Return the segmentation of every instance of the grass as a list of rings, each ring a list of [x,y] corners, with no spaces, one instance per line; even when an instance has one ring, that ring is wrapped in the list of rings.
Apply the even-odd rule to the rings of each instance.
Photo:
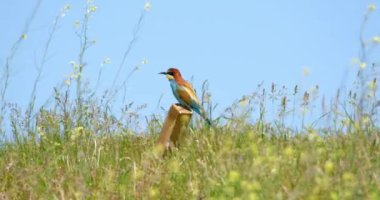
[[[226,127],[213,130],[197,130],[189,133],[185,142],[180,149],[174,149],[163,158],[158,155],[154,145],[158,134],[139,136],[126,134],[97,136],[82,128],[71,130],[76,136],[66,139],[45,137],[39,142],[32,140],[26,140],[18,144],[14,143],[4,144],[0,151],[0,195],[9,199],[89,199],[250,199],[380,199],[380,145],[379,132],[358,130],[349,133],[321,137],[318,133],[312,131],[289,138],[275,136],[265,137],[255,131],[256,127],[247,126],[239,130],[231,130]]]

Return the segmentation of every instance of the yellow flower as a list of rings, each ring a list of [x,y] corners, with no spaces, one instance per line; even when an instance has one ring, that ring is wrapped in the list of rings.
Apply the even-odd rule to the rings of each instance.
[[[289,157],[293,156],[294,152],[293,148],[292,147],[288,147],[284,150],[284,154]]]
[[[159,190],[156,188],[150,188],[149,190],[149,194],[150,198],[157,198],[159,194]]]
[[[145,11],[149,11],[151,8],[151,3],[150,2],[146,2],[144,5],[144,9]]]
[[[46,134],[42,127],[41,126],[37,126],[38,133],[41,139],[45,139],[46,138]]]
[[[26,40],[27,38],[27,34],[25,33],[24,32],[21,36],[21,37],[22,40]]]
[[[308,135],[309,140],[311,141],[315,141],[320,139],[320,137],[316,131],[314,130],[310,130],[309,134]]]
[[[77,127],[75,127],[72,131],[71,129],[71,134],[70,138],[72,141],[77,139],[79,136],[83,134],[83,129],[85,129],[81,126]]]
[[[91,5],[88,9],[87,11],[88,13],[95,12],[97,10],[97,6],[93,5]]]
[[[70,86],[71,82],[70,79],[66,79],[65,82],[66,85],[69,86]]]
[[[365,62],[361,62],[359,65],[359,66],[361,69],[365,69],[367,65]]]
[[[380,44],[380,37],[378,36],[374,36],[372,39],[373,43],[378,44]]]
[[[74,69],[78,67],[78,64],[74,61],[73,60],[68,63],[74,68]]]
[[[238,182],[240,179],[240,173],[237,171],[233,170],[231,171],[230,171],[228,176],[228,180],[232,183]]]
[[[325,172],[329,174],[333,172],[334,168],[334,163],[333,162],[328,160],[328,161],[325,162],[324,167]]]
[[[303,76],[305,76],[305,77],[310,75],[310,69],[308,67],[304,67],[303,72]]]
[[[371,12],[375,11],[377,8],[375,4],[372,3],[368,5],[368,11]]]
[[[250,147],[250,149],[251,153],[255,156],[259,155],[259,150],[258,146],[254,143],[252,143]]]
[[[370,88],[368,89],[375,90],[377,89],[377,83],[376,79],[373,79],[369,84],[368,86]]]
[[[355,177],[354,174],[353,174],[349,172],[345,172],[342,177],[343,181],[350,183],[351,182],[355,181]]]

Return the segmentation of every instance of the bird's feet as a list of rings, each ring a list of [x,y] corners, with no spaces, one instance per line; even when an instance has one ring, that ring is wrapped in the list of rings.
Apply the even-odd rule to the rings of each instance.
[[[176,103],[175,105],[179,106],[188,110],[188,111],[192,111],[192,109],[185,105],[179,104],[181,103]]]

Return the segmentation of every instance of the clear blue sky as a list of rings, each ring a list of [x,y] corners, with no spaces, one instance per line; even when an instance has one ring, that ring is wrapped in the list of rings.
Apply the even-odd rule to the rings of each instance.
[[[369,3],[379,3],[372,1],[321,0],[307,1],[303,0],[277,1],[239,0],[237,1],[150,1],[152,7],[146,14],[136,43],[128,57],[119,78],[123,78],[142,60],[147,59],[148,63],[135,73],[128,82],[127,92],[127,100],[141,104],[148,103],[147,113],[157,112],[157,101],[163,93],[162,106],[167,108],[174,101],[167,80],[156,74],[170,67],[178,67],[187,80],[193,78],[193,83],[196,88],[200,88],[203,81],[209,80],[213,101],[219,104],[219,112],[243,95],[254,91],[257,85],[263,81],[268,88],[272,82],[292,88],[299,83],[304,90],[318,84],[322,93],[331,94],[339,87],[347,69],[351,75],[357,70],[350,64],[351,59],[359,55],[359,28]],[[70,60],[77,60],[79,42],[74,33],[78,30],[73,26],[76,20],[81,21],[86,1],[71,0],[63,1],[44,0],[28,33],[11,65],[11,81],[6,100],[23,105],[27,104],[36,72],[33,61],[41,59],[44,46],[54,19],[64,5],[69,4],[72,8],[61,21],[49,51],[49,60],[46,64],[38,91],[37,102],[42,103],[52,92],[53,87],[62,82],[71,72]],[[101,90],[110,87],[127,45],[132,37],[132,32],[146,2],[141,0],[127,1],[93,1],[98,8],[89,21],[89,38],[97,41],[88,51],[85,60],[87,64],[83,76],[94,85],[102,62],[106,58],[110,58],[111,64],[105,66],[100,85]],[[26,21],[37,1],[3,0],[0,3],[0,24],[2,28],[0,40],[0,61],[2,70],[12,45],[21,35]],[[378,10],[371,16],[365,36],[369,38],[380,33],[378,22],[380,18]],[[306,66],[310,71],[310,75],[305,77],[301,74]]]

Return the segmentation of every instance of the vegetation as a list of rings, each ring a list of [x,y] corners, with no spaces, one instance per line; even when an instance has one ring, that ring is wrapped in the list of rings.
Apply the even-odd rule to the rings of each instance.
[[[220,116],[214,117],[214,127],[207,127],[198,119],[193,120],[184,143],[179,148],[171,149],[162,158],[155,144],[162,124],[162,116],[158,115],[146,118],[146,130],[138,133],[135,128],[140,121],[139,112],[144,106],[133,107],[129,105],[122,109],[120,116],[113,114],[109,105],[125,85],[125,80],[118,86],[116,80],[113,86],[114,90],[107,91],[99,100],[92,90],[88,89],[81,78],[86,50],[93,44],[88,40],[86,28],[90,15],[97,10],[92,1],[88,1],[82,29],[77,36],[81,37],[79,59],[72,62],[73,72],[63,85],[56,88],[52,98],[52,106],[42,106],[36,111],[35,99],[40,73],[36,79],[29,106],[25,109],[5,102],[9,75],[8,70],[15,51],[7,58],[1,92],[1,106],[0,121],[4,132],[5,110],[9,111],[11,138],[0,142],[0,199],[275,199],[380,199],[380,151],[379,106],[377,79],[377,64],[372,61],[369,52],[379,44],[379,37],[373,37],[369,43],[361,36],[361,56],[354,63],[358,68],[357,80],[351,90],[346,91],[338,90],[336,96],[328,103],[322,97],[320,110],[315,107],[320,100],[318,86],[308,91],[301,91],[297,85],[290,90],[274,84],[268,89],[261,85],[252,94],[246,95],[225,110]],[[206,81],[202,93],[202,102],[211,115],[215,107],[211,100]],[[312,110],[318,110],[322,113],[316,121],[309,121],[306,117]],[[371,4],[362,26],[376,7]],[[37,69],[43,70],[46,59],[45,55]],[[133,38],[125,52],[126,56],[134,42]],[[66,6],[58,16],[68,11],[70,7]],[[268,116],[268,108],[272,108],[273,116]],[[144,11],[137,23],[138,28],[144,15]],[[49,50],[50,42],[48,38],[45,50]],[[54,23],[50,39],[56,31]],[[146,4],[144,9],[149,9],[151,4]],[[291,126],[300,121],[300,126]],[[253,115],[258,113],[258,117],[253,119]],[[20,39],[27,37],[25,32]],[[300,114],[301,119],[294,118]]]
[[[3,146],[0,152],[1,159],[0,164],[1,196],[21,199],[32,198],[50,199],[55,198],[65,199],[67,198],[130,199],[229,199],[233,198],[248,199],[286,199],[290,198],[305,199],[376,199],[380,198],[380,181],[379,177],[380,161],[380,143],[379,132],[374,129],[356,129],[346,134],[333,134],[322,137],[313,129],[290,138],[275,136],[263,136],[256,131],[258,127],[248,125],[240,129],[222,127],[211,131],[206,129],[192,131],[184,145],[161,158],[154,147],[157,133],[141,136],[131,135],[127,133],[98,136],[86,128],[77,127],[70,130],[70,138],[59,137],[54,129],[43,134],[39,142],[29,139],[19,143],[10,143]],[[48,127],[54,127],[53,123]]]

